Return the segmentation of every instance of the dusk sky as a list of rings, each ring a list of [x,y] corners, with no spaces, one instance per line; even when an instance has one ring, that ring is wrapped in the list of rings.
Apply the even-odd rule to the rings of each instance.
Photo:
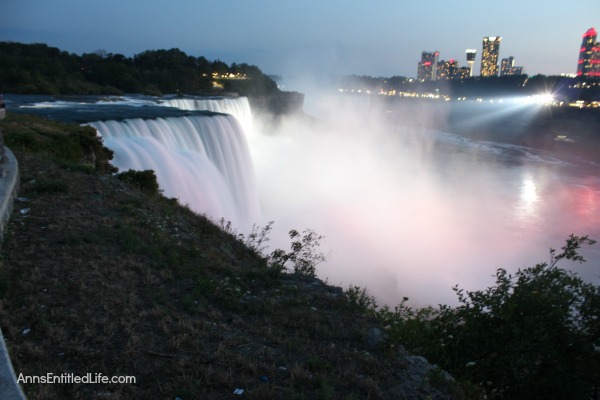
[[[421,51],[440,51],[440,59],[456,59],[464,66],[466,48],[477,49],[475,73],[479,74],[482,40],[483,36],[502,36],[500,58],[514,56],[516,65],[523,66],[527,75],[575,73],[582,36],[590,27],[600,28],[600,0],[509,0],[489,2],[466,0],[428,0],[420,1],[382,0],[361,1],[349,0],[224,0],[220,1],[162,0],[0,0],[0,40],[27,43],[43,43],[77,54],[88,53],[100,50],[132,56],[145,50],[178,48],[193,56],[204,56],[210,60],[219,59],[229,64],[236,62],[256,65],[267,74],[289,75],[300,74],[353,74],[388,77],[395,75],[415,77]]]

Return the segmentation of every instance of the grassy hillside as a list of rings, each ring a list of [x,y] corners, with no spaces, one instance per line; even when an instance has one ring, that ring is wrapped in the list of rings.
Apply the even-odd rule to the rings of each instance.
[[[0,268],[0,321],[16,372],[29,376],[100,373],[106,376],[125,375],[135,376],[136,384],[23,384],[28,398],[165,399],[323,399],[462,398],[462,393],[443,372],[388,341],[378,320],[361,313],[360,295],[330,286],[308,274],[292,273],[270,266],[263,257],[233,235],[172,200],[135,187],[116,178],[106,164],[112,154],[91,140],[88,129],[28,117],[11,115],[0,123],[6,141],[19,159],[21,188],[3,246]],[[244,390],[242,395],[233,394],[236,389]]]

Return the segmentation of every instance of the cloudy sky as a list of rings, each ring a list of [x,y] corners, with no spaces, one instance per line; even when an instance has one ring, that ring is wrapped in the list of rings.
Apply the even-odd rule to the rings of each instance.
[[[178,48],[191,55],[204,56],[211,60],[219,59],[229,64],[233,62],[254,64],[268,74],[335,73],[386,76],[398,75],[415,77],[421,52],[438,50],[442,59],[457,59],[465,66],[465,50],[472,47],[478,51],[475,71],[478,75],[483,36],[503,36],[499,58],[514,56],[516,64],[524,67],[529,75],[575,73],[582,34],[591,27],[600,28],[600,0],[506,0],[502,1],[444,0],[361,0],[211,0],[0,0],[0,40],[28,43],[45,43],[76,54],[93,52],[99,49],[131,56],[146,50]]]

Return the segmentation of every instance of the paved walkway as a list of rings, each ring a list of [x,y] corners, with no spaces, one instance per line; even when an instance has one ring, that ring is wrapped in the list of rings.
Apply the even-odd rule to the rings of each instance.
[[[5,159],[0,164],[0,241],[3,241],[5,228],[11,215],[13,208],[13,203],[18,189],[19,183],[18,163],[12,152],[8,148],[4,148],[5,154]],[[25,395],[17,382],[14,370],[12,366],[4,338],[0,328],[0,400],[25,400]]]

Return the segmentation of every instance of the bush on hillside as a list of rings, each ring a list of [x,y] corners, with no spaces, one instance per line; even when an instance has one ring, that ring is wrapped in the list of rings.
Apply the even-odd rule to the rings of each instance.
[[[509,274],[505,269],[498,269],[495,285],[484,290],[468,291],[455,287],[459,302],[457,307],[440,306],[437,310],[431,307],[415,310],[402,303],[393,311],[385,307],[379,311],[372,305],[369,310],[390,325],[390,336],[403,344],[411,351],[420,353],[458,378],[478,386],[477,392],[487,394],[487,398],[508,399],[583,399],[597,398],[600,385],[600,287],[583,281],[576,274],[556,266],[560,260],[585,261],[578,251],[581,245],[595,243],[586,236],[580,237],[571,235],[558,255],[554,249],[550,249],[550,261]]]
[[[282,271],[286,271],[312,277],[316,277],[316,266],[321,263],[327,261],[327,256],[320,251],[320,246],[324,236],[320,235],[311,229],[306,229],[301,233],[294,229],[290,230],[288,234],[291,241],[289,251],[281,249],[276,249],[267,254],[267,244],[270,240],[269,235],[272,229],[274,222],[270,222],[262,228],[254,225],[251,232],[247,235],[237,233],[231,222],[221,218],[218,222],[219,227],[226,232],[234,236],[245,244],[246,247],[265,260],[268,265],[275,270]]]
[[[148,194],[159,194],[160,192],[159,187],[156,176],[153,170],[135,171],[137,170],[130,170],[116,174],[115,176],[120,180],[129,184]]]

